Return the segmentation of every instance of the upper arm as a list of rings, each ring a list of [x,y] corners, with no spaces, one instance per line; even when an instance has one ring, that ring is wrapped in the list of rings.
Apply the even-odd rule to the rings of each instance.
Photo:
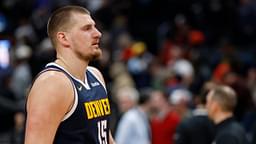
[[[110,144],[116,144],[114,139],[113,138],[111,131],[109,129],[109,140]]]
[[[52,143],[57,129],[63,118],[71,106],[74,99],[74,94],[72,89],[72,85],[69,79],[63,73],[54,71],[50,71],[44,73],[38,77],[30,91],[28,98],[27,105],[27,116],[26,129],[25,142],[26,144],[39,143],[49,144]]]

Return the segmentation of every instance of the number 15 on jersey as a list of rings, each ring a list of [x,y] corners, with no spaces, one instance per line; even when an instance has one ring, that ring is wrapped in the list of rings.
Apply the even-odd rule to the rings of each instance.
[[[97,123],[98,127],[98,135],[99,143],[102,144],[108,144],[107,137],[107,131],[106,133],[107,127],[107,120],[102,120]]]

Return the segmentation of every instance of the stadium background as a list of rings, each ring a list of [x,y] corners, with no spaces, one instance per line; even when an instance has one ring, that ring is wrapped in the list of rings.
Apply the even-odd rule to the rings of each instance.
[[[193,95],[197,95],[205,82],[210,80],[220,84],[222,83],[230,85],[235,88],[238,94],[239,102],[235,112],[236,117],[247,130],[249,137],[253,134],[253,126],[255,122],[256,84],[256,58],[255,54],[256,40],[256,0],[221,0],[144,0],[1,0],[0,5],[0,40],[9,40],[10,44],[9,50],[6,55],[0,54],[1,64],[0,72],[1,86],[1,92],[11,91],[14,95],[11,99],[8,93],[4,96],[18,104],[18,109],[16,105],[9,105],[11,108],[10,112],[23,112],[23,108],[26,91],[34,77],[44,66],[48,62],[54,60],[54,50],[49,42],[46,32],[47,19],[52,11],[61,6],[71,4],[81,5],[87,7],[91,12],[97,24],[97,26],[103,34],[101,45],[104,54],[101,60],[91,63],[102,71],[108,87],[111,98],[113,99],[114,111],[118,111],[118,104],[115,99],[115,91],[120,88],[126,86],[130,86],[139,89],[147,87],[153,87],[161,89],[168,94],[174,89],[178,87],[183,87],[190,91]],[[11,119],[0,120],[0,129],[7,122]],[[5,113],[4,108],[1,113]],[[22,115],[20,119],[22,122]]]

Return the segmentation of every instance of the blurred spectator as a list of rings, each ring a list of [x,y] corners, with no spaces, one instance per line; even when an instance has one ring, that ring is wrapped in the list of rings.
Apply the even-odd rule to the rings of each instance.
[[[112,83],[113,83],[112,86],[112,92],[115,93],[119,88],[124,87],[135,87],[135,84],[131,76],[128,72],[127,69],[124,64],[120,62],[116,62],[111,65],[110,71],[110,75],[113,80]]]
[[[171,41],[168,40],[164,43],[163,48],[161,51],[159,59],[162,61],[160,62],[166,66],[172,66],[174,62],[178,59],[182,58],[184,54],[184,52],[182,48],[181,46],[180,48],[180,46],[176,44],[171,42]]]
[[[192,99],[192,95],[188,90],[184,89],[177,89],[172,92],[171,93],[169,97],[169,101],[173,107],[176,112],[177,112],[180,117],[181,120],[185,119],[183,118],[188,118],[190,117],[192,113],[191,112],[190,106],[191,106]]]
[[[185,59],[180,59],[178,60],[174,63],[174,64],[172,68],[175,74],[181,76],[182,82],[181,80],[181,84],[186,88],[189,88],[193,81],[194,75],[194,69],[190,61],[189,61]]]
[[[131,37],[128,33],[124,32],[124,33],[119,34],[117,38],[116,43],[114,40],[114,47],[117,49],[114,49],[113,54],[114,52],[113,57],[114,55],[114,60],[118,61],[122,61],[127,62],[133,55],[131,47],[133,43],[133,41]],[[113,38],[115,38],[114,36]]]
[[[220,63],[219,63],[213,72],[213,80],[217,83],[222,83],[222,82],[224,75],[231,71],[231,67],[229,63],[225,61]]]
[[[22,108],[20,112],[20,113],[15,116],[16,124],[16,130],[15,137],[19,143],[23,142],[24,131],[25,119],[25,113],[24,115],[25,109],[25,104],[27,93],[32,81],[32,76],[29,63],[28,62],[31,56],[32,52],[31,48],[25,44],[21,44],[16,47],[14,54],[15,58],[15,67],[14,65],[13,75],[11,79],[11,88],[14,93],[16,97],[16,106]]]
[[[201,94],[195,97],[196,108],[193,110],[192,115],[191,117],[183,119],[183,120],[178,126],[176,130],[175,143],[176,144],[212,144],[213,139],[214,137],[215,131],[213,122],[208,118],[207,111],[205,107],[206,101],[206,96],[209,91],[216,86],[215,85],[215,84],[211,82],[207,82],[203,87],[201,91]]]
[[[136,84],[136,87],[140,89],[142,88],[149,87],[151,78],[150,80],[148,69],[150,64],[152,60],[152,56],[147,50],[147,48],[144,42],[136,42],[132,45],[131,49],[132,57],[128,60],[127,64],[128,70],[133,78]]]
[[[235,91],[230,87],[226,86],[216,86],[218,87],[214,88],[208,93],[207,98],[207,109],[209,118],[212,119],[216,126],[216,135],[213,142],[217,144],[248,144],[248,141],[244,130],[242,126],[237,122],[235,120],[233,116],[233,112],[237,102],[236,95]]]
[[[223,78],[223,84],[225,84],[233,88],[235,91],[237,95],[237,103],[234,110],[234,115],[237,120],[241,122],[247,115],[248,113],[252,111],[253,107],[253,100],[250,92],[247,86],[247,85],[244,84],[245,82],[243,78],[236,73],[234,72],[229,72],[225,74]]]
[[[168,100],[168,96],[165,95],[163,91],[159,90],[153,90],[152,94],[151,92],[152,101],[154,101],[153,106],[155,113],[152,117],[151,120],[152,140],[152,144],[174,144],[174,135],[176,128],[180,121],[180,117],[179,116],[172,108]]]
[[[1,126],[0,127],[0,143],[3,144],[12,144],[16,141],[15,132],[16,134],[16,129],[15,129],[18,123],[16,123],[16,118],[15,120],[16,115],[19,115],[20,110],[21,112],[22,107],[19,107],[19,105],[17,105],[17,100],[15,96],[10,87],[10,81],[12,74],[13,73],[8,73],[3,77],[3,81],[1,85],[0,94],[0,118],[1,116],[0,122]]]
[[[24,44],[20,44],[22,45],[18,45],[14,53],[15,55],[15,65],[12,79],[11,80],[11,87],[17,98],[22,106],[24,106],[27,93],[27,91],[30,85],[32,80],[32,76],[29,64],[28,65],[28,61],[32,53],[31,48],[28,46]]]
[[[116,129],[120,119],[123,115],[125,113],[131,109],[137,107],[139,98],[139,93],[136,88],[129,86],[124,86],[124,87],[117,88],[119,89],[112,95],[114,95],[113,99],[114,99],[117,106],[116,111],[116,112],[112,114],[112,121],[113,127],[114,133]]]
[[[131,87],[122,87],[118,89],[115,95],[115,97],[117,100],[118,107],[121,113],[124,113],[133,108],[136,106],[137,106],[139,97],[139,93],[138,92],[135,88]]]
[[[150,94],[151,90],[142,90],[140,94],[139,101],[139,105],[136,107],[126,112],[122,117],[118,125],[118,126],[115,139],[118,144],[151,144],[151,132],[149,120],[149,114],[151,113],[152,105],[153,102]]]
[[[32,66],[31,72],[33,77],[35,77],[38,72],[39,72],[44,68],[46,64],[54,60],[55,56],[55,51],[51,43],[49,38],[46,38],[42,40],[36,48],[37,50],[32,53],[32,56],[29,62],[30,62],[31,68]]]
[[[19,23],[19,27],[18,25],[17,28],[14,33],[16,40],[18,44],[25,43],[29,44],[33,46],[35,43],[36,45],[37,40],[37,36],[32,25],[31,24],[26,18],[22,18]]]
[[[158,59],[154,56],[152,59],[151,63],[149,64],[149,68],[148,68],[150,79],[151,79],[150,84],[153,88],[158,89],[165,89],[165,85],[164,84],[166,80],[170,74],[168,70],[169,69],[167,69],[162,65],[161,64]]]

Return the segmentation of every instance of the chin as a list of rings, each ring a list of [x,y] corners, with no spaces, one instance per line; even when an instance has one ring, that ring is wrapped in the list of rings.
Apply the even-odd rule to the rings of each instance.
[[[93,56],[91,60],[96,61],[94,60],[99,60],[101,57],[101,55],[97,55]]]
[[[96,52],[91,56],[90,60],[92,61],[97,60],[99,60],[101,58],[102,54],[101,50],[100,50]]]

